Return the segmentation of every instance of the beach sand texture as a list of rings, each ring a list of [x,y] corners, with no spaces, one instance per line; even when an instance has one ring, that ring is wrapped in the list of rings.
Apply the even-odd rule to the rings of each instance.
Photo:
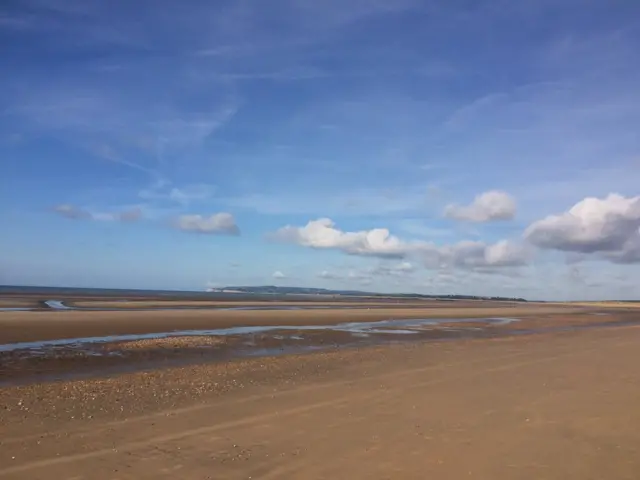
[[[640,409],[640,379],[636,368],[640,355],[640,327],[630,326],[449,342],[421,342],[202,364],[101,377],[0,388],[0,425],[2,432],[0,479],[126,479],[369,478],[586,479],[636,479],[640,468]],[[69,334],[83,322],[98,330],[113,322],[117,328],[155,325],[153,312],[128,312],[4,312],[1,320],[9,325],[20,320],[30,330],[50,335],[44,318]],[[255,321],[306,321],[320,312],[266,312],[250,312]],[[209,317],[206,312],[189,312],[188,321],[229,322],[245,318],[235,312]],[[600,317],[572,314],[565,308],[565,322],[589,322]],[[528,320],[543,325],[560,321],[540,312]],[[177,322],[176,312],[162,312],[160,322]],[[360,318],[363,312],[341,311],[339,317]]]

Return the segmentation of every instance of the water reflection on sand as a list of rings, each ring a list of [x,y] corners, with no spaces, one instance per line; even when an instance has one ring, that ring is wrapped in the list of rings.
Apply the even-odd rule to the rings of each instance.
[[[91,344],[125,342],[148,339],[157,339],[173,337],[196,336],[221,336],[252,335],[260,333],[278,332],[280,337],[288,331],[295,332],[291,337],[299,337],[300,332],[308,331],[347,332],[361,336],[373,334],[388,335],[408,335],[420,333],[421,329],[426,326],[436,326],[444,323],[451,324],[465,322],[472,322],[493,325],[503,325],[518,321],[517,319],[509,318],[492,317],[491,318],[457,319],[400,319],[369,322],[353,322],[323,325],[286,325],[242,326],[202,330],[188,330],[139,334],[130,334],[92,337],[59,339],[30,342],[24,342],[0,345],[0,352],[9,352],[19,350],[40,350],[57,347],[70,347]]]

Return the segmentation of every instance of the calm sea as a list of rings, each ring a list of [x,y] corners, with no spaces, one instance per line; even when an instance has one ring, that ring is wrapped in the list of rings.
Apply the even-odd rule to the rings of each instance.
[[[48,296],[54,298],[57,296],[98,296],[121,297],[161,297],[165,296],[176,297],[199,297],[208,298],[217,297],[216,293],[197,291],[144,290],[140,289],[115,289],[93,288],[57,287],[30,286],[0,285],[0,295],[4,295],[11,294],[15,295],[26,294],[38,294]],[[221,295],[229,297],[228,292]]]

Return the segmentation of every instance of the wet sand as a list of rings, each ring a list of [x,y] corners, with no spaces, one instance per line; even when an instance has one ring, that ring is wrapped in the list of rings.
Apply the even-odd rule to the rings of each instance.
[[[453,306],[434,308],[369,308],[363,303],[361,309],[279,310],[175,310],[139,311],[45,311],[23,312],[0,312],[0,344],[64,338],[104,336],[122,334],[138,334],[176,330],[198,330],[231,327],[235,326],[329,324],[344,322],[363,322],[407,318],[467,318],[490,317],[521,317],[568,313],[585,311],[584,307],[521,305],[480,306],[475,308]]]
[[[510,335],[532,334],[601,325],[608,326],[636,320],[634,315],[614,309],[612,313],[563,307],[519,306],[495,306],[471,309],[452,306],[448,308],[412,309],[370,309],[276,310],[223,311],[219,310],[151,311],[78,311],[4,312],[0,313],[0,386],[108,375],[136,371],[215,362],[226,362],[245,357],[261,357],[404,342],[482,338]]]
[[[637,373],[640,337],[639,327],[616,327],[560,333],[450,342],[416,342],[387,346],[235,361],[156,370],[81,381],[47,383],[0,389],[0,479],[159,479],[336,478],[373,479],[473,478],[490,480],[544,478],[549,480],[586,479],[636,479],[640,468],[640,378]]]
[[[38,308],[40,305],[38,300],[34,299],[19,298],[5,297],[0,297],[0,308]]]
[[[170,299],[172,300],[112,300],[108,301],[102,300],[71,300],[64,303],[79,308],[117,309],[126,308],[158,308],[192,307],[209,308],[258,307],[357,307],[416,308],[440,308],[448,306],[444,301],[427,301],[389,300],[383,301],[377,300],[365,301],[351,301],[347,298],[340,301],[332,300],[317,301],[299,300],[295,301],[275,299],[271,301],[213,301],[193,300],[189,301]],[[483,305],[479,301],[456,302],[456,307],[461,308],[465,307],[476,308]],[[497,302],[485,302],[485,305],[501,307]],[[505,302],[504,305],[513,305]]]

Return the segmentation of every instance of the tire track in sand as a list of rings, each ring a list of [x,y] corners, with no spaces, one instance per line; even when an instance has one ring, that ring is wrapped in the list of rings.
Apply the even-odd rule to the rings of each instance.
[[[164,443],[205,434],[210,436],[218,432],[272,419],[279,419],[324,408],[330,406],[337,406],[352,402],[365,401],[371,396],[370,391],[359,395],[350,397],[346,399],[332,399],[313,403],[281,412],[269,412],[218,424],[187,429],[172,433],[119,444],[116,452],[112,447],[102,448],[87,452],[34,461],[11,467],[0,469],[0,475],[5,476],[41,468],[76,462],[103,456],[111,455],[124,451],[129,451],[150,446],[159,443]],[[469,377],[475,377],[518,368],[529,365],[554,362],[562,358],[586,354],[598,350],[597,346],[592,348],[582,349],[578,351],[572,350],[555,355],[471,371],[464,374],[419,382],[404,389],[411,390],[453,381],[457,382]],[[621,347],[627,345],[637,345],[636,341],[619,342],[615,347]],[[537,352],[529,352],[515,357],[537,356]],[[395,395],[395,391],[385,390],[378,395]],[[397,378],[398,374],[389,373],[384,376]],[[421,369],[415,369],[414,374],[429,368]],[[496,357],[487,360],[495,361]],[[507,358],[498,357],[502,361]],[[336,382],[339,384],[352,382]],[[486,363],[484,360],[476,363]],[[295,389],[290,393],[296,393]],[[201,410],[205,406],[199,406]],[[470,362],[459,362],[466,364]]]

